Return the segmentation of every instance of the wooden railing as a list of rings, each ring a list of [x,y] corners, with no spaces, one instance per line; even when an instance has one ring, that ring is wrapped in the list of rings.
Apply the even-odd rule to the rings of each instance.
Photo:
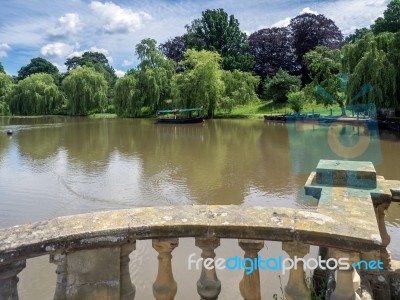
[[[383,178],[378,177],[375,186],[355,187],[358,181],[351,187],[342,185],[343,172],[330,173],[329,186],[324,181],[327,175],[317,168],[317,172],[311,174],[306,186],[306,193],[319,199],[317,210],[261,207],[223,206],[200,206],[150,207],[59,217],[52,220],[17,226],[0,230],[0,299],[18,299],[18,273],[25,268],[27,259],[48,254],[52,263],[56,264],[57,281],[54,299],[134,299],[136,290],[129,273],[129,255],[135,248],[137,240],[151,239],[153,247],[158,253],[158,273],[153,286],[153,294],[156,300],[174,299],[180,285],[175,282],[171,265],[172,253],[179,244],[179,238],[194,237],[196,246],[201,249],[201,258],[215,258],[215,250],[220,244],[220,239],[237,239],[245,258],[256,258],[265,241],[282,241],[282,249],[291,257],[303,257],[309,253],[310,245],[319,246],[321,250],[327,250],[327,256],[334,258],[348,258],[350,263],[355,263],[362,259],[384,259],[386,268],[390,267],[390,257],[386,249],[390,239],[384,224],[384,210],[391,204],[391,188],[386,186]],[[358,299],[357,288],[354,283],[358,273],[351,265],[349,269],[336,269],[336,286],[329,299]],[[284,289],[285,299],[311,299],[305,280],[301,261],[296,268],[291,270],[288,282]],[[222,287],[215,269],[207,269],[203,267],[197,285],[199,299],[217,299]],[[246,300],[261,299],[259,270],[244,276],[239,285],[241,296]],[[368,175],[359,173],[355,178],[365,179]]]

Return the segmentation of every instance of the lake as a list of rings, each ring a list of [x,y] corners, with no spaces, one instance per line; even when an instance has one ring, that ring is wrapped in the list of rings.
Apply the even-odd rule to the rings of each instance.
[[[204,124],[170,125],[155,124],[153,119],[103,119],[60,117],[34,117],[20,118],[0,117],[0,227],[4,227],[67,215],[96,211],[151,206],[206,204],[223,204],[315,208],[317,203],[302,194],[302,186],[321,158],[328,159],[344,157],[348,159],[373,161],[378,174],[388,179],[400,180],[400,138],[389,132],[371,130],[362,126],[322,126],[315,124],[287,124],[267,122],[260,120],[207,120]],[[28,267],[21,273],[21,299],[26,299],[38,292],[41,299],[51,299],[55,278],[53,266],[47,263],[48,257],[28,261]],[[400,205],[393,202],[386,218],[388,230],[392,237],[391,248],[393,258],[400,259]],[[172,255],[182,257],[181,263],[173,263],[183,271],[174,272],[175,277],[187,282],[188,276],[182,268],[187,265],[187,251],[194,243],[193,239],[182,239],[181,244]],[[146,263],[156,261],[156,256],[149,242],[141,242],[132,260],[145,268]],[[137,299],[144,299],[139,297],[139,290],[151,291],[151,285],[155,278],[155,269],[147,272],[145,276],[136,269],[131,274],[138,288]],[[234,246],[241,253],[236,241],[223,241],[221,247],[217,249],[217,255],[225,255]],[[39,279],[38,273],[52,283],[44,289],[36,287]],[[368,136],[368,145],[353,158],[361,143]],[[235,283],[235,292],[241,272],[227,277]],[[193,287],[200,274],[192,272],[190,276]],[[230,291],[222,293],[220,299],[233,299]],[[10,137],[6,135],[7,128],[15,133]],[[276,245],[272,244],[268,251],[275,251]],[[338,149],[338,140],[343,147]],[[178,294],[177,299],[186,299]]]

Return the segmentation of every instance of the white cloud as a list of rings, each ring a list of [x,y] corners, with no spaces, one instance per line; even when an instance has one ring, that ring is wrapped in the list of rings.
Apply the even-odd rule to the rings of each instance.
[[[278,21],[271,25],[271,27],[285,27],[289,25],[292,18],[293,17],[285,17],[287,18]],[[299,13],[299,15],[301,15],[307,13],[311,14],[318,15],[318,12],[313,10],[308,7],[304,7]],[[264,26],[259,29],[264,28],[267,26]]]
[[[270,26],[272,27],[285,27],[289,25],[290,23],[291,17],[288,17],[275,23]],[[265,28],[265,26],[261,27],[264,28]]]
[[[67,58],[76,57],[74,56],[79,57],[83,55],[83,53],[88,52],[97,52],[101,53],[105,55],[110,64],[113,62],[113,58],[110,55],[108,50],[103,48],[91,47],[92,48],[82,50],[80,51],[75,51],[69,54]]]
[[[103,27],[107,33],[123,33],[132,32],[137,30],[141,28],[144,22],[151,19],[150,15],[142,11],[136,12],[130,9],[125,9],[111,2],[102,3],[97,1],[91,2],[90,7],[98,16],[102,21],[104,23]]]
[[[311,14],[318,15],[318,12],[312,10],[308,7],[304,8],[303,8],[301,12],[300,11],[299,15],[307,13]]]
[[[3,43],[1,44],[0,45],[0,58],[2,57],[6,57],[7,55],[7,51],[11,49],[11,48],[8,44],[4,43]]]
[[[116,68],[115,73],[118,78],[122,77],[127,73],[121,70],[117,70]]]
[[[78,14],[74,13],[68,13],[58,19],[58,23],[54,29],[48,31],[48,32],[50,36],[59,37],[65,36],[79,32],[82,29],[83,25]]]
[[[70,53],[80,46],[76,45],[71,45],[59,42],[55,42],[57,43],[53,43],[47,44],[41,48],[40,53],[45,56],[51,57],[55,57],[59,58],[67,56]]]
[[[63,73],[67,72],[67,68],[63,63],[62,65],[54,62],[52,62],[53,65],[57,67],[60,72]]]
[[[132,61],[128,60],[125,59],[122,64],[122,66],[129,66],[133,64],[134,63],[133,59]]]

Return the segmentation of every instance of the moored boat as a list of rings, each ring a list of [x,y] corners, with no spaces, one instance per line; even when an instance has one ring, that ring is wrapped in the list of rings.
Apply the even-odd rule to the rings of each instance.
[[[181,124],[200,123],[204,122],[204,117],[199,115],[200,111],[204,111],[204,108],[200,108],[182,109],[162,110],[157,111],[157,123],[162,124]],[[189,115],[193,112],[198,112],[198,115],[194,117],[191,116],[187,117],[180,117],[182,116],[180,114],[184,113]],[[166,118],[161,118],[160,115],[162,114],[173,114],[173,117],[169,118],[165,117]]]

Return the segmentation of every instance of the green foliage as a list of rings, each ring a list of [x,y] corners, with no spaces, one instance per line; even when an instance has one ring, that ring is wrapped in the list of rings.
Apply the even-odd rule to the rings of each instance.
[[[103,74],[96,72],[93,68],[85,67],[77,68],[71,71],[67,77],[62,82],[62,86],[67,96],[67,102],[70,115],[87,115],[95,110],[107,108],[107,82],[105,79]]]
[[[103,53],[96,52],[92,52],[88,51],[83,53],[82,56],[69,58],[66,60],[65,64],[68,70],[72,70],[78,67],[89,67],[94,68],[96,72],[102,73],[108,84],[107,98],[112,98],[114,93],[113,89],[117,78],[115,71],[109,64],[108,60]]]
[[[212,117],[223,94],[224,88],[224,84],[222,80],[222,72],[220,64],[221,60],[221,56],[217,53],[203,50],[199,51],[188,49],[185,54],[185,58],[182,62],[186,69],[184,72],[174,75],[172,82],[172,93],[177,106],[188,108],[204,106],[203,107],[208,110],[209,117]]]
[[[12,77],[0,72],[0,115],[9,115],[10,113],[9,108],[7,102],[7,98],[13,87],[14,86]]]
[[[395,33],[400,31],[400,0],[392,0],[388,5],[387,9],[384,12],[384,17],[379,17],[371,27],[371,28],[375,35],[384,32],[391,32]]]
[[[0,63],[0,75],[2,73],[6,73],[3,66],[1,62]]]
[[[365,28],[358,29],[357,28],[353,34],[351,34],[345,38],[345,43],[348,44],[353,43],[363,38],[369,33],[371,32],[371,30],[364,27]]]
[[[141,103],[146,106],[150,107],[153,112],[163,107],[165,100],[171,98],[171,83],[172,77],[175,73],[175,62],[166,58],[162,52],[157,47],[156,41],[152,39],[143,39],[136,47],[136,53],[140,59],[140,63],[137,70],[131,70],[127,73],[134,76],[136,80],[136,95],[138,103]]]
[[[223,69],[228,70],[238,69],[244,71],[250,71],[254,63],[252,57],[248,52],[248,43],[246,34],[240,30],[238,20],[232,15],[229,16],[223,9],[208,9],[202,13],[202,17],[193,21],[190,26],[186,24],[187,33],[184,38],[187,47],[198,50],[217,51],[221,56]]]
[[[123,116],[136,117],[140,115],[141,110],[143,103],[137,95],[137,91],[136,86],[137,83],[135,77],[131,75],[126,75],[123,77],[118,79],[115,86],[115,91],[114,102],[115,110],[118,116]]]
[[[56,85],[52,76],[48,74],[38,73],[39,74],[34,74],[20,81],[14,87],[7,97],[10,110],[13,114],[20,115],[43,115],[52,114],[64,104],[64,96]]]
[[[59,70],[55,66],[45,59],[44,59],[40,57],[36,57],[38,58],[33,58],[29,64],[23,67],[18,71],[18,75],[17,79],[22,80],[29,76],[33,74],[40,73],[45,73],[50,74],[54,76],[56,76],[59,74]]]
[[[289,92],[288,97],[288,102],[289,106],[294,112],[298,113],[302,110],[307,99],[306,95],[304,91],[292,91],[294,92]]]
[[[232,71],[222,71],[222,78],[225,88],[224,95],[232,101],[228,101],[226,98],[223,102],[229,102],[233,105],[241,105],[246,104],[253,101],[257,101],[258,99],[256,92],[259,82],[259,77],[254,76],[248,72],[244,72],[237,70]]]
[[[350,74],[347,85],[347,97],[350,98],[356,96],[362,90],[365,85],[370,84],[374,88],[369,92],[355,100],[351,104],[364,103],[374,103],[378,109],[383,108],[400,108],[399,95],[400,97],[400,74],[398,66],[400,59],[400,33],[391,33],[387,32],[376,36],[369,34],[357,42],[353,44],[345,46],[342,50],[343,59],[342,60],[344,71]]]
[[[310,77],[312,81],[309,86],[313,88],[316,92],[315,97],[317,101],[326,105],[337,103],[342,109],[342,113],[345,114],[344,107],[347,99],[341,88],[346,84],[347,76],[338,76],[341,69],[341,56],[340,50],[332,50],[323,46],[319,46],[314,50],[309,52],[304,56],[304,60],[310,71]]]
[[[287,96],[290,91],[296,91],[300,89],[301,83],[300,77],[296,76],[292,76],[287,72],[281,69],[279,69],[275,76],[271,79],[266,80],[264,93],[268,99],[272,99],[274,102],[281,103],[285,102],[288,100]]]

